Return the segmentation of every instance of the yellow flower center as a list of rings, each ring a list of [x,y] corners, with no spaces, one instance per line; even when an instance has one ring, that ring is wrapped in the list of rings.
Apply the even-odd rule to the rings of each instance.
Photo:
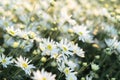
[[[7,62],[5,58],[4,60],[3,58],[2,63],[6,63]]]
[[[74,48],[73,53],[77,53],[77,50],[75,49]]]
[[[19,44],[19,42],[14,42],[13,45],[14,48],[17,48]]]
[[[29,36],[31,37],[29,38],[35,38],[36,34],[34,32],[30,32]]]
[[[40,80],[47,80],[46,77],[44,77]]]
[[[31,21],[34,21],[36,19],[33,17],[31,17]]]
[[[71,78],[70,76],[70,80],[73,80],[72,76]]]
[[[6,26],[8,26],[10,24],[7,22],[2,23]]]
[[[58,53],[55,53],[53,56],[55,59],[59,56]]]
[[[47,45],[47,49],[50,50],[52,50],[52,45],[48,44],[50,45]]]
[[[65,74],[69,74],[70,72],[69,68],[65,68],[64,70]]]
[[[22,38],[27,39],[28,39],[28,35],[26,34],[24,34],[23,33]]]
[[[63,46],[63,51],[67,51],[68,50],[67,47]]]
[[[15,35],[15,31],[11,30],[9,30],[8,33],[13,36]]]
[[[26,63],[24,63],[22,64],[23,68],[27,68],[28,66],[28,64]]]
[[[83,33],[81,32],[79,32],[80,37]]]

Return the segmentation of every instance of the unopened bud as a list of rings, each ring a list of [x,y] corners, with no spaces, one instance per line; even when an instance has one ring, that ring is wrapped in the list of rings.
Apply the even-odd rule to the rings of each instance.
[[[99,70],[99,65],[95,64],[91,64],[91,67],[93,71],[95,71]]]
[[[42,62],[46,62],[47,61],[46,57],[42,57],[41,60]]]

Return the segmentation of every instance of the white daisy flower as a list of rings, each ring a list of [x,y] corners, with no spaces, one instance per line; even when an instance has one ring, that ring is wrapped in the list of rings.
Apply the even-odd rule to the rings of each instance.
[[[71,73],[66,76],[66,80],[77,80],[77,78],[74,73]]]
[[[70,51],[72,51],[71,47],[71,43],[67,41],[69,40],[66,39],[62,39],[59,44],[58,42],[57,45],[59,47],[63,54],[69,55],[73,55],[74,54]]]
[[[0,59],[0,61],[3,66],[3,67],[7,68],[7,65],[10,65],[12,62],[13,64],[12,57],[5,57],[5,55],[3,54],[1,54]]]
[[[33,76],[32,79],[35,80],[57,80],[55,79],[56,75],[52,75],[52,73],[44,71],[44,69],[40,70],[42,71],[37,70],[36,72],[33,72]]]
[[[72,45],[73,53],[74,53],[78,56],[80,57],[84,57],[84,53],[86,52],[82,51],[84,50],[79,47],[78,48],[78,44],[75,45]]]
[[[23,30],[25,31],[18,29],[17,32],[17,36],[19,36],[21,38],[28,40],[29,38],[28,33],[30,32],[26,30]]]
[[[105,39],[105,42],[107,46],[113,49],[117,49],[120,44],[120,42],[117,42],[119,41],[115,38],[111,39]]]
[[[76,66],[76,64],[70,61],[66,62],[65,60],[64,62],[64,58],[63,60],[59,60],[58,63],[58,67],[59,71],[64,73],[66,77],[66,80],[77,80],[77,77],[75,76],[76,72],[74,70]],[[68,68],[68,66],[69,66],[69,67]]]
[[[57,61],[58,66],[58,70],[61,72],[63,72],[63,71],[66,66],[65,67],[65,62],[63,60],[59,59]]]
[[[6,29],[7,33],[11,35],[12,36],[16,36],[16,31],[18,30],[15,30],[13,26],[11,27],[7,27]]]
[[[57,60],[58,66],[59,71],[64,73],[65,75],[69,75],[68,74],[73,72],[76,66],[77,65],[72,62],[73,61],[68,61],[66,57],[64,57],[66,56],[62,57]],[[72,64],[72,65],[71,66],[71,64]]]
[[[111,36],[112,37],[118,37],[117,31],[114,26],[109,25],[104,23],[102,23],[101,26],[102,26],[102,30],[107,33],[107,35]]]
[[[33,46],[33,40],[32,39],[30,40],[26,40],[22,41],[21,45],[20,43],[20,48],[24,49],[25,52],[29,52],[30,50]]]
[[[34,64],[29,64],[31,61],[32,60],[28,61],[28,59],[21,56],[19,58],[18,57],[16,61],[15,59],[16,66],[20,67],[20,69],[21,67],[23,71],[24,70],[26,74],[30,75],[31,73],[31,69],[35,68],[36,67],[32,65]]]
[[[54,57],[58,55],[58,50],[56,46],[54,41],[49,39],[50,38],[46,39],[41,40],[44,42],[40,43],[40,48],[43,52],[42,51],[42,55],[51,55],[49,56],[56,58]]]
[[[90,43],[93,42],[93,36],[91,35],[89,30],[87,30],[87,27],[83,25],[77,26],[79,25],[75,26],[74,25],[73,29],[76,34],[78,34],[79,38],[80,41],[81,39],[81,41]]]
[[[29,37],[33,39],[34,38],[36,37],[36,33],[32,31],[29,31],[28,34]]]
[[[69,67],[65,67],[63,72],[64,72],[66,76],[73,72],[73,70]]]

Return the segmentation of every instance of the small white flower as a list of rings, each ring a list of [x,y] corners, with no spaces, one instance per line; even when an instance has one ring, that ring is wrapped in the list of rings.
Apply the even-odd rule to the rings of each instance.
[[[30,32],[25,30],[24,31],[19,29],[17,31],[17,36],[19,36],[21,38],[28,40],[29,38],[28,33]]]
[[[33,46],[33,40],[32,39],[30,40],[24,40],[20,45],[21,48],[24,49],[25,52],[29,52],[30,50]]]
[[[33,39],[33,38],[37,37],[36,36],[35,32],[31,31],[29,31],[28,34],[29,37]]]
[[[59,44],[58,42],[57,45],[59,47],[63,54],[69,55],[73,55],[74,54],[70,51],[72,51],[71,47],[71,43],[66,39],[62,39]]]
[[[76,34],[78,34],[79,38],[80,41],[81,39],[81,41],[90,43],[93,42],[92,38],[93,40],[93,36],[91,35],[89,30],[87,30],[87,27],[83,25],[77,26],[79,25],[75,26],[74,25],[73,29]]]
[[[44,39],[41,41],[44,41],[40,43],[40,48],[43,52],[42,51],[42,55],[51,55],[49,56],[56,58],[54,57],[58,55],[58,50],[56,46],[54,41],[49,39],[48,37],[48,39]]]
[[[101,24],[102,28],[102,29],[105,33],[106,31],[106,34],[112,37],[118,37],[117,31],[114,26],[109,25],[104,23]]]
[[[67,60],[62,57],[58,58],[57,57],[57,62],[59,71],[62,72],[63,72],[66,66],[65,65],[65,61]]]
[[[69,68],[71,67],[65,67],[63,72],[64,72],[66,76],[71,73],[72,73],[73,70]]]
[[[63,74],[67,75],[74,71],[75,66],[76,68],[76,63],[75,65],[72,61],[68,61],[66,56],[63,57],[63,56],[59,58],[58,58],[57,62],[59,71],[65,73]],[[72,63],[73,63],[73,64],[72,65]]]
[[[32,79],[35,80],[57,80],[55,79],[56,75],[52,75],[52,73],[44,71],[44,69],[40,70],[42,71],[37,70],[36,72],[33,72],[33,76]]]
[[[10,46],[14,43],[15,39],[14,41],[14,38],[13,38],[8,35],[4,35],[4,39],[5,45]]]
[[[72,45],[73,53],[74,53],[78,56],[80,57],[84,57],[84,53],[86,52],[82,51],[84,50],[79,47],[78,48],[78,44],[75,45]]]
[[[13,26],[11,27],[7,27],[6,29],[7,33],[11,35],[12,36],[16,36],[16,31]]]
[[[66,76],[66,80],[77,80],[77,78],[74,73],[71,73]]]
[[[120,44],[120,42],[117,42],[119,41],[115,38],[111,39],[105,39],[105,44],[106,42],[107,46],[113,49],[117,49]]]
[[[1,54],[0,59],[0,61],[3,66],[3,67],[7,68],[7,65],[10,65],[12,62],[13,64],[12,57],[5,57],[5,55],[3,54]]]
[[[31,69],[35,68],[36,67],[32,65],[34,64],[28,64],[32,61],[28,61],[28,59],[21,56],[19,58],[18,57],[16,61],[15,59],[16,66],[20,67],[20,69],[21,67],[23,71],[24,70],[26,74],[30,75],[31,71]]]
[[[105,8],[101,8],[99,14],[102,16],[108,16],[109,14],[108,10]]]

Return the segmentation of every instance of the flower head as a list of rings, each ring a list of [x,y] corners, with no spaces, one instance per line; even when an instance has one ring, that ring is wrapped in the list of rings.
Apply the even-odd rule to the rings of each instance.
[[[93,39],[92,35],[91,35],[89,30],[87,30],[87,27],[83,25],[79,26],[74,26],[73,29],[76,34],[78,34],[79,38],[80,41],[81,39],[81,41],[90,43],[94,41],[91,39]]]
[[[6,29],[7,33],[11,35],[12,36],[16,36],[17,31],[13,26],[11,27],[7,27]]]
[[[54,41],[52,39],[51,41],[49,37],[48,39],[43,39],[41,45],[40,43],[40,48],[42,51],[42,55],[50,55],[51,57],[55,57],[53,56],[58,55],[58,50]]]
[[[112,38],[114,39],[105,39],[105,44],[106,42],[107,46],[113,49],[117,49],[120,43],[116,38]]]
[[[76,55],[80,57],[84,57],[84,53],[86,52],[82,51],[84,50],[79,47],[78,48],[78,44],[74,44],[76,45],[72,45],[73,53],[77,54]]]
[[[62,52],[63,53],[67,55],[73,55],[72,51],[71,53],[72,49],[71,46],[71,42],[70,42],[66,39],[62,39],[59,44],[58,42],[57,45],[60,49]]]
[[[37,70],[36,72],[33,72],[34,77],[33,75],[32,79],[35,80],[57,80],[55,79],[56,75],[52,75],[52,74],[45,71],[44,70],[43,68],[41,71]]]
[[[0,61],[3,66],[3,67],[7,68],[7,64],[8,65],[14,62],[12,60],[11,61],[12,57],[5,57],[5,55],[3,54],[1,54],[0,59]]]
[[[66,80],[77,80],[77,78],[74,73],[71,73],[66,76]]]
[[[18,58],[17,59],[15,62],[17,64],[15,65],[21,68],[25,71],[26,74],[30,75],[32,67],[33,68],[34,68],[36,67],[32,65],[34,64],[28,64],[32,61],[28,61],[28,59],[24,58],[21,56]]]

